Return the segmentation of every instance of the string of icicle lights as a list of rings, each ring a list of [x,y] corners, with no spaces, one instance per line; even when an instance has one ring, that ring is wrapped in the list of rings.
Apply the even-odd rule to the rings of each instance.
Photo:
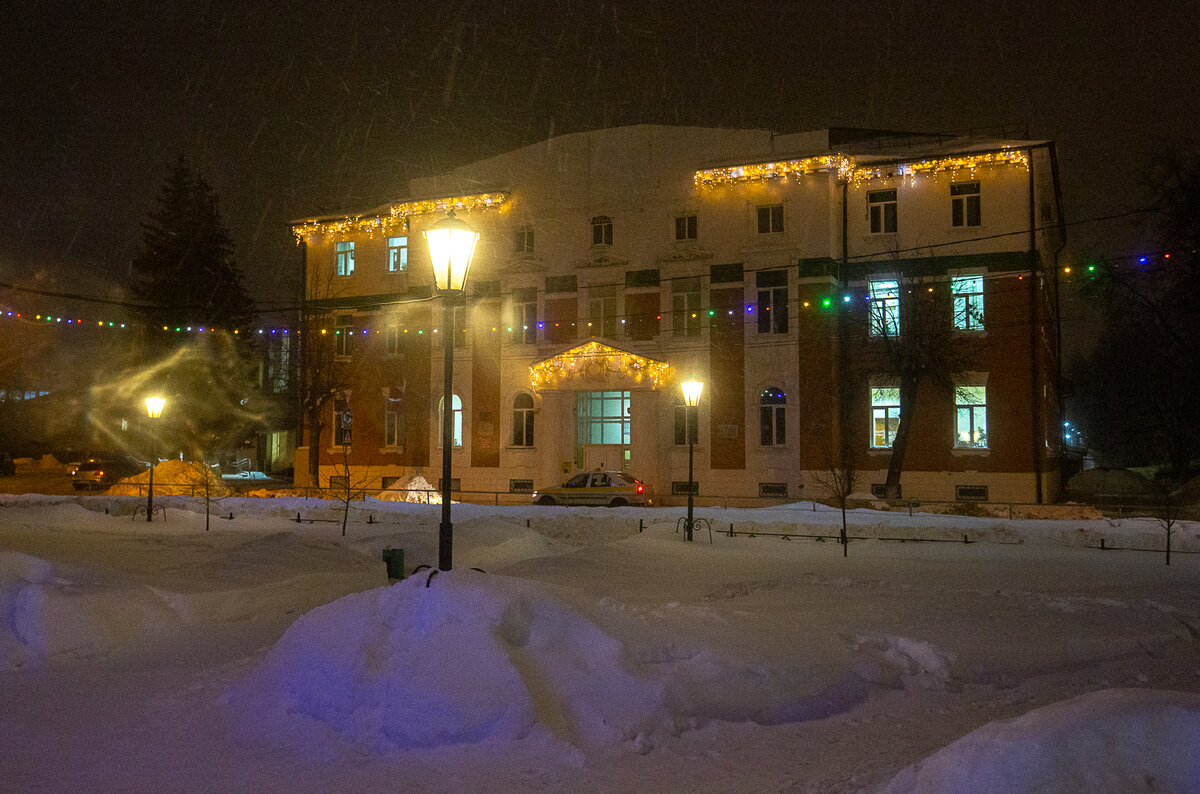
[[[388,205],[384,211],[375,212],[332,219],[313,219],[293,224],[292,229],[298,243],[313,235],[340,235],[353,232],[364,233],[372,237],[376,232],[407,231],[410,217],[429,214],[443,214],[452,209],[464,213],[501,208],[510,196],[505,192],[491,192],[433,199],[401,202]]]
[[[1006,149],[1000,151],[925,159],[909,162],[878,164],[858,164],[850,157],[838,154],[781,161],[762,162],[695,171],[694,181],[697,186],[712,188],[735,183],[771,180],[820,172],[835,172],[839,181],[847,181],[856,186],[867,180],[889,176],[913,178],[919,175],[936,175],[943,172],[951,172],[953,176],[965,170],[970,176],[983,167],[1011,165],[1029,168],[1029,155],[1027,149]]]

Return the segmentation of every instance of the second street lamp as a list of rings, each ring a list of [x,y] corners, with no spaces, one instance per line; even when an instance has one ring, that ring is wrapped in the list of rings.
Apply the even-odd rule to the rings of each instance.
[[[146,521],[151,522],[154,510],[153,500],[154,471],[157,460],[156,445],[153,439],[153,433],[151,433],[151,455],[146,508]],[[161,416],[165,401],[164,397],[152,396],[144,399],[148,417],[152,420],[158,420]],[[152,422],[153,426],[158,422]]]
[[[443,304],[444,386],[441,416],[442,426],[442,514],[439,528],[438,569],[444,571],[452,569],[451,479],[453,434],[453,385],[454,303],[463,293],[469,268],[480,235],[455,216],[451,209],[446,218],[439,221],[423,233],[429,248],[436,289],[442,294]]]
[[[688,484],[688,496],[687,515],[685,528],[687,541],[693,541],[693,498],[695,489],[693,464],[694,460],[694,441],[698,431],[698,412],[697,408],[704,386],[703,382],[696,381],[681,382],[681,387],[685,404],[685,432],[688,442],[689,455]],[[696,422],[692,421],[693,414],[696,414]]]

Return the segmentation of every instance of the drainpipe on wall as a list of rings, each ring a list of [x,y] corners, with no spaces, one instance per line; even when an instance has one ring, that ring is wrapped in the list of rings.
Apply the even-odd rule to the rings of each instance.
[[[1035,480],[1035,503],[1043,504],[1042,463],[1042,450],[1044,443],[1041,437],[1042,415],[1040,395],[1041,385],[1038,356],[1038,303],[1039,299],[1038,280],[1038,265],[1036,241],[1037,228],[1036,223],[1033,147],[1028,152],[1030,165],[1028,175],[1029,270],[1030,274],[1029,299],[1029,328],[1031,380],[1031,404],[1032,420],[1031,435],[1032,461]]]

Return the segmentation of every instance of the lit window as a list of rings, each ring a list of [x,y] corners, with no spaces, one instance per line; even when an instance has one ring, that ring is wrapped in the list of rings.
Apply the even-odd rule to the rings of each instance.
[[[782,204],[757,207],[757,234],[775,234],[784,232],[784,217]]]
[[[672,286],[672,325],[674,336],[699,336],[701,331],[701,289],[699,277],[673,279]]]
[[[786,404],[786,394],[781,390],[774,387],[769,387],[760,394],[760,444],[765,447],[780,446],[786,444],[786,426],[785,422]]]
[[[401,272],[407,270],[408,258],[408,240],[407,236],[388,237],[388,272]]]
[[[527,225],[516,228],[514,236],[514,252],[519,253],[533,253],[534,249],[534,231],[532,226]]]
[[[872,280],[869,285],[870,295],[870,334],[875,337],[890,336],[897,336],[900,332],[899,291],[899,281],[894,279]]]
[[[870,230],[872,234],[896,233],[898,225],[897,206],[897,193],[896,189],[868,191],[868,201],[870,225]]]
[[[871,447],[876,448],[891,448],[900,422],[900,396],[898,388],[872,388],[871,392],[872,404],[872,434]]]
[[[961,330],[982,330],[984,326],[984,299],[983,278],[981,274],[971,275],[953,276],[951,285],[954,303],[954,327]]]
[[[534,446],[534,402],[532,396],[526,393],[520,393],[514,398],[513,407],[513,431],[512,442],[514,446],[529,447]]]
[[[462,403],[460,397],[455,394],[452,398],[452,415],[451,420],[452,446],[458,448],[462,446],[463,430],[463,422]],[[443,436],[444,408],[445,398],[439,399],[439,423],[437,444],[441,449]]]
[[[950,184],[950,193],[952,200],[952,225],[956,227],[977,227],[981,225],[981,207],[980,184],[977,180],[973,182],[955,183]]]
[[[593,233],[593,245],[612,245],[613,241],[613,224],[611,218],[604,216],[598,216],[592,219]]]
[[[962,448],[987,449],[988,445],[986,411],[986,386],[958,386],[956,390],[956,434],[955,447]]]
[[[343,241],[336,243],[336,271],[338,276],[346,276],[351,275],[354,271],[354,257],[355,243],[351,241]]]
[[[693,240],[698,238],[698,220],[697,215],[693,214],[689,214],[675,217],[675,237],[676,241]]]

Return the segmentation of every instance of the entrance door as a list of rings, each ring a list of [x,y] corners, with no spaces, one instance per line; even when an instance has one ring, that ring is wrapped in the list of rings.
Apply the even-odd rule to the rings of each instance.
[[[630,391],[600,391],[596,392],[578,391],[576,395],[577,434],[576,443],[581,449],[584,470],[604,469],[622,471],[627,470],[631,438],[629,413]]]

